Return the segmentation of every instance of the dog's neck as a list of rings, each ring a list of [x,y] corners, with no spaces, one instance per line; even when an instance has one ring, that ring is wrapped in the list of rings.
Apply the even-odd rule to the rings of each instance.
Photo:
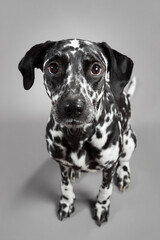
[[[87,124],[84,126],[80,128],[70,128],[63,126],[61,126],[61,131],[63,132],[64,136],[71,148],[75,151],[82,148],[83,143],[90,139],[93,134],[94,134],[95,130],[95,125],[93,121],[93,123]]]

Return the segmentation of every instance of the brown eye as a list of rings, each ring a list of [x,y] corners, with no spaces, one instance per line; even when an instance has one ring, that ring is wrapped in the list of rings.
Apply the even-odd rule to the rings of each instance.
[[[100,73],[102,69],[100,65],[98,64],[93,64],[92,68],[91,69],[92,74],[96,75],[100,74]]]
[[[48,68],[50,73],[55,74],[57,74],[59,70],[59,65],[56,63],[51,63],[49,67]]]

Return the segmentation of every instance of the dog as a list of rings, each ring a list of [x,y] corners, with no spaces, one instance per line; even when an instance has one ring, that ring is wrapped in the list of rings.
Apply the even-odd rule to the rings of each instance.
[[[61,174],[61,187],[62,193],[59,204],[58,215],[60,220],[69,217],[74,211],[75,196],[73,189],[72,182],[79,177],[81,172],[94,172],[98,170],[102,170],[103,175],[101,184],[93,210],[93,218],[100,227],[103,222],[108,220],[113,180],[116,179],[116,183],[121,192],[126,190],[130,183],[130,171],[129,160],[136,147],[136,136],[131,127],[130,121],[131,113],[130,100],[134,92],[136,84],[136,79],[131,77],[133,66],[133,61],[128,57],[113,49],[105,42],[98,43],[77,39],[68,39],[70,40],[50,41],[33,46],[25,55],[20,62],[18,67],[23,77],[23,85],[26,90],[30,89],[34,82],[34,68],[42,69],[46,91],[51,100],[52,107],[49,120],[46,129],[46,141],[48,151],[51,157],[59,163]],[[127,85],[129,90],[125,90]]]

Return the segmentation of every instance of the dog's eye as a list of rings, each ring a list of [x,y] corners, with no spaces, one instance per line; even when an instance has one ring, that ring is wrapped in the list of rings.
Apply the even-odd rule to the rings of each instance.
[[[54,62],[55,63],[51,63],[48,68],[50,73],[55,74],[57,74],[59,70],[59,65],[58,64]]]
[[[100,65],[96,63],[97,64],[93,64],[93,66],[91,68],[91,73],[95,75],[99,75],[100,74],[102,69]]]

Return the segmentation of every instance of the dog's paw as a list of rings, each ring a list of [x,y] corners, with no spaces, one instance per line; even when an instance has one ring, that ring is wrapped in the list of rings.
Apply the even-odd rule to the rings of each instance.
[[[75,209],[74,205],[74,201],[73,203],[70,203],[64,200],[67,200],[62,197],[59,204],[58,215],[60,221],[61,221],[65,218],[70,217],[70,216],[74,211]]]
[[[105,204],[98,202],[95,205],[95,206],[93,210],[93,218],[96,222],[98,226],[102,226],[100,225],[104,222],[107,222],[108,220],[109,215],[109,211],[110,205],[108,206]]]
[[[129,187],[131,179],[130,175],[130,171],[128,167],[124,165],[123,166],[119,166],[117,169],[116,176],[116,184],[121,192],[123,192]]]

